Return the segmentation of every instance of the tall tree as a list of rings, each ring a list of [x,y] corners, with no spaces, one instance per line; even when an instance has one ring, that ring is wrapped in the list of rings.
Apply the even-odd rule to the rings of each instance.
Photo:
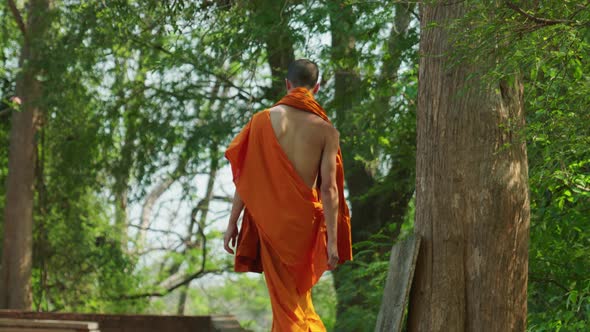
[[[284,79],[286,75],[288,65],[295,60],[293,42],[293,34],[289,29],[290,7],[280,1],[268,0],[259,0],[251,2],[254,7],[255,21],[260,23],[261,28],[267,33],[261,34],[262,39],[266,46],[267,59],[271,70],[271,75],[272,83],[270,88],[267,93],[269,99],[272,101],[278,100],[285,92],[285,86]]]
[[[450,27],[471,9],[467,2],[437,1],[422,6],[420,53],[417,132],[416,209],[415,230],[423,239],[415,273],[408,324],[411,331],[524,331],[526,326],[529,219],[528,173],[526,146],[523,131],[524,126],[523,89],[519,78],[514,76],[501,80],[482,80],[475,83],[470,79],[477,69],[476,64],[452,65],[453,42],[461,38],[459,31]],[[482,67],[498,59],[494,53],[481,57]]]
[[[4,234],[0,286],[0,308],[29,309],[31,305],[32,240],[35,167],[36,161],[36,143],[35,134],[42,123],[43,116],[41,99],[42,93],[42,84],[39,79],[42,74],[40,63],[43,58],[42,53],[46,42],[45,35],[50,25],[50,0],[33,0],[29,3],[26,24],[14,1],[9,0],[9,6],[23,35],[19,64],[22,70],[16,82],[16,94],[22,101],[22,111],[12,112],[9,154],[9,171],[6,183],[6,203],[4,213]]]

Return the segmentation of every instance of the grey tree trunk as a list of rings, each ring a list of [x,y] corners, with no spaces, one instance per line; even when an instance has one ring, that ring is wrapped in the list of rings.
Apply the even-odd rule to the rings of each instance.
[[[417,138],[416,213],[415,230],[423,238],[411,294],[408,327],[408,331],[525,331],[527,308],[527,285],[529,222],[528,169],[524,135],[523,86],[517,78],[499,82],[468,82],[468,76],[476,71],[473,65],[450,66],[450,54],[453,50],[450,32],[445,25],[463,16],[469,9],[465,2],[439,1],[422,7],[421,30]],[[494,61],[493,54],[483,61]]]
[[[213,191],[219,167],[218,153],[218,145],[214,142],[211,147],[211,160],[208,180],[205,195],[199,202],[196,208],[200,212],[200,216],[197,227],[201,230],[206,228],[207,219],[210,206],[213,196]],[[188,297],[188,291],[190,287],[190,282],[181,288],[177,312],[178,315],[184,315],[185,313],[186,304]],[[189,226],[188,232],[189,238],[194,232],[194,223],[195,219],[194,217]]]
[[[6,202],[4,214],[4,233],[1,270],[0,275],[0,308],[11,309],[31,309],[31,287],[30,283],[32,264],[32,243],[34,187],[36,156],[36,142],[35,135],[41,123],[42,112],[41,107],[41,83],[36,79],[41,72],[40,64],[45,33],[49,27],[48,16],[50,0],[31,0],[28,6],[28,16],[26,24],[21,24],[24,35],[24,40],[21,51],[19,63],[22,70],[16,82],[16,94],[22,101],[22,110],[13,112],[11,122],[8,174],[6,182]],[[11,2],[17,21],[22,22],[15,5]]]

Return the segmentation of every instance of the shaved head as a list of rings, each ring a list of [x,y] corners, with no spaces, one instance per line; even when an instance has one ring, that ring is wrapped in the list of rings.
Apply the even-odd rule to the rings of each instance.
[[[304,87],[313,88],[316,84],[318,80],[319,70],[317,65],[313,62],[307,59],[299,59],[294,61],[289,65],[288,69],[287,78],[293,85],[293,87]]]

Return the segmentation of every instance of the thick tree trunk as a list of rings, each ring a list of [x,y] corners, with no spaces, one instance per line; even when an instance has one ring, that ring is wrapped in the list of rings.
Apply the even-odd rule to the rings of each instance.
[[[528,168],[525,141],[523,136],[524,120],[522,84],[516,78],[506,82],[489,83],[468,81],[475,68],[469,65],[451,66],[449,55],[453,49],[447,25],[455,19],[462,17],[468,9],[464,2],[444,2],[424,6],[422,10],[420,51],[422,55],[420,63],[417,138],[416,214],[415,230],[422,238],[422,247],[418,260],[412,292],[408,323],[409,331],[525,331],[527,307],[527,270],[529,225]],[[494,61],[492,55],[485,61]]]
[[[16,82],[16,92],[22,101],[22,110],[18,112],[13,112],[10,137],[8,176],[6,182],[6,202],[4,214],[4,234],[0,280],[0,308],[17,309],[31,309],[31,287],[30,282],[32,263],[32,240],[35,166],[36,162],[36,143],[35,134],[40,123],[41,113],[41,83],[36,79],[40,73],[39,63],[44,35],[49,26],[48,22],[49,0],[32,0],[29,5],[29,9],[25,35],[20,57],[20,66],[22,71]]]

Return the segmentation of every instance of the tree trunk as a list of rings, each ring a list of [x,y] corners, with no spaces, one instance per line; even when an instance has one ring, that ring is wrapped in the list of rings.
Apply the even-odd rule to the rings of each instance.
[[[474,82],[467,80],[477,67],[466,64],[451,67],[449,55],[453,48],[448,24],[464,15],[469,8],[464,2],[438,2],[423,6],[421,28],[419,86],[417,132],[416,216],[415,230],[423,239],[415,273],[408,322],[409,331],[525,331],[527,308],[527,272],[529,224],[528,170],[525,140],[523,135],[524,121],[522,84],[515,78],[501,82]],[[492,54],[484,61],[495,61]]]
[[[143,56],[140,52],[137,62],[138,67],[132,82],[128,78],[128,65],[132,60],[127,58],[118,60],[116,63],[117,69],[116,82],[118,86],[117,98],[121,101],[118,105],[124,105],[124,110],[121,116],[123,120],[124,132],[123,141],[119,157],[115,162],[114,176],[115,180],[114,187],[112,188],[114,199],[115,209],[115,213],[114,217],[116,233],[114,236],[120,244],[124,252],[128,252],[129,239],[128,234],[128,213],[127,209],[128,205],[129,183],[131,175],[137,160],[137,152],[138,138],[141,127],[142,116],[140,103],[136,97],[129,97],[125,94],[129,91],[131,96],[136,96],[145,90],[146,71],[143,67]]]
[[[8,174],[6,182],[6,202],[4,214],[4,234],[0,286],[0,308],[15,309],[31,309],[31,287],[30,283],[32,264],[32,238],[34,193],[33,189],[36,159],[36,143],[35,134],[41,123],[41,83],[37,78],[41,73],[40,63],[42,55],[44,36],[49,26],[48,18],[49,0],[32,0],[29,5],[26,31],[19,61],[22,71],[17,79],[16,86],[16,95],[22,99],[22,111],[12,112],[12,120],[10,138]]]
[[[352,31],[356,21],[351,5],[343,8],[333,9],[330,14],[331,34],[332,39],[331,48],[331,54],[332,62],[339,65],[335,69],[335,91],[333,107],[336,114],[335,123],[341,133],[341,137],[349,137],[340,142],[342,151],[345,170],[345,179],[351,203],[351,212],[352,244],[356,243],[362,238],[368,238],[367,227],[358,223],[362,220],[355,216],[363,216],[363,220],[373,222],[371,207],[367,206],[366,200],[357,199],[372,186],[374,181],[361,162],[354,159],[353,142],[348,142],[359,135],[348,120],[355,107],[360,101],[360,78],[356,69],[358,61],[355,52],[355,38]],[[361,299],[351,296],[343,290],[343,284],[349,277],[349,272],[342,268],[332,271],[337,298],[336,319],[335,329],[348,331],[342,322],[347,308],[356,305],[360,305]]]
[[[200,211],[200,216],[197,227],[202,230],[206,228],[207,219],[211,201],[213,197],[213,191],[219,165],[219,149],[217,143],[212,143],[211,148],[211,159],[209,175],[205,195],[199,202],[197,206],[198,211]],[[188,297],[188,291],[190,287],[190,282],[181,288],[177,312],[178,315],[184,315],[185,313],[186,304]],[[188,232],[188,236],[191,237],[194,232],[194,217],[190,224]]]
[[[260,41],[264,43],[267,55],[268,62],[271,72],[271,87],[266,91],[265,96],[272,102],[278,101],[279,98],[286,94],[286,88],[284,80],[286,77],[288,65],[295,60],[294,54],[292,33],[288,25],[289,21],[288,13],[286,12],[287,6],[282,1],[268,0],[257,0],[251,2],[256,23],[258,22],[265,33],[260,35]]]
[[[141,252],[142,249],[146,247],[146,243],[147,233],[152,220],[152,210],[156,203],[159,199],[170,187],[176,180],[174,177],[169,176],[161,182],[156,185],[150,192],[147,196],[142,207],[140,218],[141,222],[139,228],[136,238],[135,245],[137,252]],[[184,170],[184,164],[183,167]]]
[[[190,282],[184,286],[181,287],[180,290],[179,300],[177,310],[177,315],[184,316],[185,314],[186,306],[188,298],[188,291],[190,287]]]

